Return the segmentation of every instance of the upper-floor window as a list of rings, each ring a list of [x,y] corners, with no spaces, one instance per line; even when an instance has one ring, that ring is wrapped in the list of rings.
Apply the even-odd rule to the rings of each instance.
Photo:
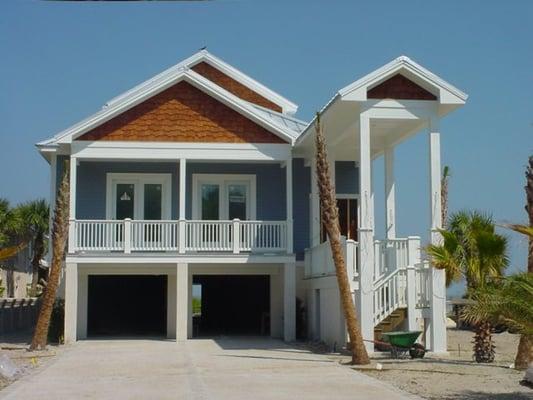
[[[109,173],[107,176],[107,189],[106,194],[107,198],[106,211],[107,218],[121,220],[127,218],[142,220],[159,220],[170,219],[171,209],[171,174],[145,174],[123,173]]]
[[[255,175],[248,175],[204,174],[193,174],[193,191],[192,202],[193,218],[203,220],[230,220],[234,219],[247,220],[252,220],[256,218],[256,199],[255,192],[256,182]]]

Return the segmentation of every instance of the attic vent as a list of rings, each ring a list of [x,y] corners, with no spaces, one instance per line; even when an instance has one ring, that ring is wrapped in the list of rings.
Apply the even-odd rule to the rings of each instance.
[[[422,100],[437,100],[436,96],[412,81],[400,74],[399,73],[367,91],[367,98],[378,99],[385,99]]]

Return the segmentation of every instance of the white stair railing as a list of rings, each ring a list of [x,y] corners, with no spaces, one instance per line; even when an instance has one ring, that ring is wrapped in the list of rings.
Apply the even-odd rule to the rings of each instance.
[[[406,273],[405,267],[394,271],[380,281],[374,288],[374,324],[376,325],[380,323],[398,308],[407,306],[406,301],[407,290]]]

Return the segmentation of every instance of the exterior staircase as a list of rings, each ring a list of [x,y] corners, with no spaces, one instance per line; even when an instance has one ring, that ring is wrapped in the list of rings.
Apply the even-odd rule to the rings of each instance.
[[[382,341],[383,338],[381,334],[394,331],[404,322],[407,317],[407,307],[401,307],[396,309],[391,313],[374,328],[374,340],[378,341]]]

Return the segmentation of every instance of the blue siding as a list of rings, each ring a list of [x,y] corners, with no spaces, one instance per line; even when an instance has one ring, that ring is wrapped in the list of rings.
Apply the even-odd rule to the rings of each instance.
[[[303,260],[303,255],[305,248],[309,247],[310,233],[310,186],[311,184],[310,167],[304,167],[304,159],[293,159],[293,211],[294,221],[293,225],[294,235],[294,250],[298,260]]]
[[[177,187],[177,176],[178,164],[169,162],[82,162],[78,165],[77,174],[76,218],[81,219],[106,219],[106,173],[172,173],[171,201],[171,218],[177,218],[177,206],[178,202]]]
[[[279,163],[273,164],[261,164],[257,163],[253,164],[235,163],[198,163],[187,161],[186,210],[186,215],[188,219],[192,218],[192,174],[252,174],[256,176],[256,194],[257,208],[256,217],[260,220],[286,220],[286,188],[285,169],[281,168]]]
[[[359,174],[358,169],[353,161],[335,161],[335,181],[336,193],[343,194],[358,194],[359,190]]]

